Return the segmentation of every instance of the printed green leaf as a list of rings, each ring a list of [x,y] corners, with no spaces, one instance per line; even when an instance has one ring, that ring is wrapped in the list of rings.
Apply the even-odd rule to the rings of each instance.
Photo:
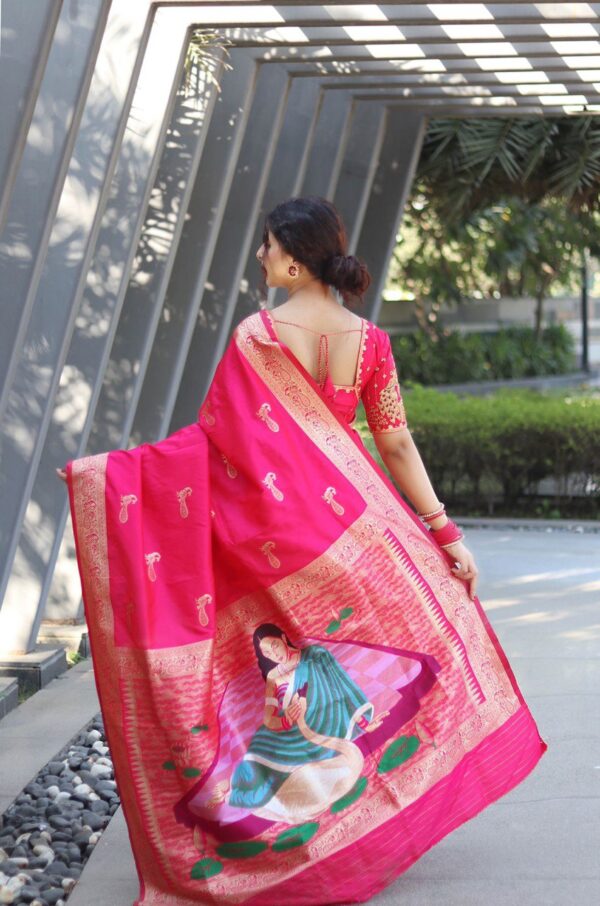
[[[390,744],[383,755],[380,761],[377,769],[378,773],[384,773],[391,770],[407,760],[416,752],[420,745],[420,741],[418,737],[413,735],[409,737],[405,736],[400,737]]]
[[[209,858],[203,858],[194,864],[191,870],[190,875],[191,879],[203,879],[208,878],[220,873],[223,869],[223,865],[220,861]]]
[[[193,767],[186,767],[183,771],[183,776],[188,777],[197,777],[202,773],[200,769]]]
[[[312,838],[319,828],[319,822],[306,822],[308,823],[287,829],[280,833],[272,845],[272,850],[278,852],[284,851],[305,844],[308,840]]]
[[[345,619],[349,617],[353,612],[353,608],[351,607],[346,607],[341,610],[340,615],[340,619]]]
[[[368,780],[366,776],[362,776],[357,781],[351,790],[344,796],[337,800],[331,805],[330,810],[332,813],[336,813],[346,808],[359,798],[362,794],[367,786]]]
[[[175,762],[168,760],[170,761],[167,761],[163,762],[162,767],[163,769],[168,770],[175,770],[176,766]]]
[[[340,628],[341,622],[338,620],[333,620],[328,626],[325,630],[327,634],[331,634],[336,631]]]
[[[190,732],[193,734],[197,734],[201,732],[202,731],[208,731],[209,728],[207,723],[202,725],[198,725],[192,726]]]
[[[231,842],[226,842],[218,846],[216,850],[218,855],[224,858],[247,858],[259,854],[269,847],[267,842],[255,840],[247,840],[249,841]]]

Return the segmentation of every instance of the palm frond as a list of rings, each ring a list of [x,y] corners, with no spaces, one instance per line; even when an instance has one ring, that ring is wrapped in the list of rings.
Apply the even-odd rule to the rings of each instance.
[[[418,171],[427,192],[445,217],[454,220],[497,199],[515,194],[537,203],[545,197],[562,197],[573,210],[598,207],[600,196],[600,122],[594,117],[575,117],[553,118],[500,118],[432,121],[425,139]]]

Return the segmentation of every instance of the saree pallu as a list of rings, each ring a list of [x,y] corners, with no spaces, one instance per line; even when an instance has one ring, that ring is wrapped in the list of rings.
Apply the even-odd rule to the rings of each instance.
[[[269,334],[258,312],[238,324],[198,413],[198,420],[158,442],[78,459],[67,463],[70,504],[96,683],[140,885],[134,906],[242,903],[263,906],[364,902],[394,880],[438,841],[519,784],[547,750],[482,605],[451,572],[452,558],[431,540],[428,531],[320,387]]]

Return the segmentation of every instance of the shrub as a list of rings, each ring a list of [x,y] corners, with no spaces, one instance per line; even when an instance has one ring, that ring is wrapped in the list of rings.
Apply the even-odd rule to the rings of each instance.
[[[512,326],[492,332],[463,334],[458,331],[440,330],[431,337],[422,330],[392,337],[392,347],[401,379],[410,379],[426,386],[438,384],[513,378],[566,373],[577,368],[574,337],[564,325],[552,325],[543,329],[538,339],[533,328]]]
[[[597,452],[597,438],[600,434],[600,398],[543,392],[527,389],[502,388],[487,396],[462,396],[416,385],[403,385],[403,394],[408,424],[436,492],[441,500],[466,515],[499,512],[535,516],[540,501],[547,511],[551,500],[555,508],[554,515],[584,515],[593,517],[600,512],[600,459]],[[536,495],[536,483],[547,477],[558,481],[557,493],[544,498]],[[369,449],[377,456],[373,440],[364,422],[359,422],[359,429]]]

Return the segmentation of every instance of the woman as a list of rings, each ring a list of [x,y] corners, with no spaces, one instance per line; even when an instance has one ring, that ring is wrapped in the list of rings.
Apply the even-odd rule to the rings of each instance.
[[[249,668],[255,680],[251,684],[243,673],[228,689],[217,717],[223,755],[175,807],[177,819],[190,826],[197,826],[227,840],[251,837],[277,820],[292,825],[314,819],[354,789],[363,769],[365,756],[373,753],[419,710],[419,698],[433,686],[440,665],[432,658],[382,646],[365,646],[358,642],[333,643],[318,640],[303,646],[293,646],[280,626],[265,622],[254,631],[253,640],[258,664],[265,686],[261,696],[254,668]],[[231,763],[228,736],[235,725],[237,735],[249,738],[243,755],[235,767]],[[241,706],[245,713],[244,727],[233,715]],[[377,682],[369,671],[374,664],[377,669]]]
[[[138,904],[171,903],[316,904],[366,902],[447,834],[509,791],[529,774],[547,749],[476,593],[478,568],[458,529],[435,494],[409,430],[388,334],[344,305],[362,297],[371,280],[364,263],[346,253],[346,235],[336,208],[324,198],[289,198],[268,214],[258,257],[267,286],[285,288],[288,299],[273,312],[262,309],[237,324],[195,421],[160,442],[71,461],[61,476],[67,480],[88,629],[102,711],[140,881]],[[412,508],[366,449],[353,425],[359,398],[385,465]],[[258,685],[257,659],[265,686]]]

